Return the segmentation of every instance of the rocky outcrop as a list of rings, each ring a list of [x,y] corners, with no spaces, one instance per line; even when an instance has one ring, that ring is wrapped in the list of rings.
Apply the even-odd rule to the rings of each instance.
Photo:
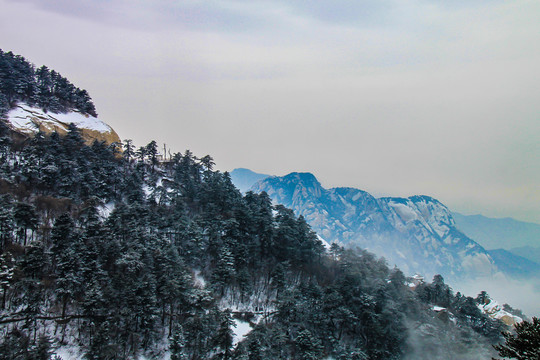
[[[74,123],[81,131],[82,136],[88,145],[92,144],[95,140],[109,144],[121,142],[120,138],[116,132],[107,124],[93,116],[74,111],[63,114],[51,113],[47,113],[41,109],[29,106],[23,103],[21,103],[9,111],[6,116],[7,123],[13,132],[20,136],[25,137],[31,136],[39,131],[46,133],[58,132],[61,135],[66,134],[70,123]]]

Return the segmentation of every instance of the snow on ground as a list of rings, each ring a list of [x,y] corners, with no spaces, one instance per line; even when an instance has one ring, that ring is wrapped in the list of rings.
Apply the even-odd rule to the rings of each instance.
[[[206,286],[206,282],[204,278],[201,275],[201,271],[199,270],[193,270],[193,278],[195,286],[196,286],[200,288],[204,288]]]
[[[411,221],[419,219],[418,218],[418,214],[410,207],[404,204],[392,202],[389,202],[389,206],[392,207],[395,212],[400,218],[403,222],[407,223]]]
[[[236,326],[232,328],[233,332],[234,332],[233,343],[234,346],[239,342],[243,340],[245,337],[252,329],[249,323],[235,318],[233,320]]]
[[[108,203],[98,207],[98,212],[102,219],[107,219],[114,209],[115,208],[115,204],[114,202],[110,202]]]
[[[18,129],[27,133],[32,132],[36,132],[38,129],[38,124],[42,124],[46,126],[61,126],[65,127],[70,123],[74,123],[78,128],[92,130],[105,133],[113,131],[107,124],[92,116],[83,114],[78,112],[69,112],[64,114],[50,113],[45,113],[42,109],[38,108],[32,107],[24,103],[19,103],[19,105],[8,113],[7,117],[9,122]]]
[[[79,352],[77,347],[71,346],[63,346],[55,350],[54,355],[60,356],[59,357],[63,360],[79,360],[83,359],[83,357]]]
[[[486,314],[492,318],[497,319],[502,321],[508,325],[514,325],[523,321],[523,319],[517,316],[511,314],[503,309],[503,307],[496,301],[490,298],[488,303],[483,304],[479,304],[478,307],[482,312]]]

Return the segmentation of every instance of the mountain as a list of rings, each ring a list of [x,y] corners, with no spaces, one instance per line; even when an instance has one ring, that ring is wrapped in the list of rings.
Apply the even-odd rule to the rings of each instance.
[[[68,131],[69,124],[73,123],[81,130],[81,134],[86,143],[90,145],[93,141],[104,142],[107,144],[118,143],[122,143],[116,132],[108,125],[94,116],[88,114],[84,114],[76,110],[63,113],[46,112],[42,109],[30,106],[24,103],[18,103],[15,107],[8,111],[5,117],[6,122],[11,130],[22,137],[32,136],[39,131],[49,134],[53,132],[57,132],[61,135],[65,135]]]
[[[248,191],[253,185],[253,184],[270,176],[270,175],[263,174],[257,173],[245,168],[237,168],[230,172],[231,179],[235,185],[240,191],[244,193]]]
[[[540,279],[540,264],[539,264],[524,257],[515,254],[510,251],[503,249],[496,249],[494,250],[488,250],[488,252],[495,261],[498,267],[505,273],[510,275],[515,278],[526,278],[535,277]]]
[[[485,249],[504,249],[509,250],[516,247],[531,246],[536,248],[540,248],[540,224],[519,221],[511,218],[489,218],[482,215],[463,215],[456,212],[452,213],[458,228],[480,243]]]
[[[307,173],[292,173],[282,177],[270,177],[256,183],[251,190],[258,192],[266,192],[275,202],[292,208],[297,215],[302,215],[316,232],[329,242],[337,242],[351,247],[359,246],[386,258],[391,265],[395,264],[409,274],[416,272],[429,276],[440,274],[452,279],[473,276],[489,276],[499,271],[494,261],[485,249],[458,229],[448,208],[435,199],[428,196],[414,196],[407,198],[386,197],[377,199],[365,191],[352,188],[340,188],[324,189],[314,175]]]
[[[518,247],[510,249],[509,252],[516,255],[527,259],[536,263],[540,264],[540,247],[537,247],[526,246],[522,247]]]

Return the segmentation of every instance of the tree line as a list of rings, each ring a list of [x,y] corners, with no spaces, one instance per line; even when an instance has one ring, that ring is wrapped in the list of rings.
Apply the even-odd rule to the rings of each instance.
[[[0,49],[0,116],[4,115],[19,102],[24,102],[31,106],[35,106],[54,113],[64,113],[74,110],[97,117],[96,109],[88,92],[75,86],[60,74],[44,65],[38,68],[22,56],[13,54],[11,51],[5,52]]]

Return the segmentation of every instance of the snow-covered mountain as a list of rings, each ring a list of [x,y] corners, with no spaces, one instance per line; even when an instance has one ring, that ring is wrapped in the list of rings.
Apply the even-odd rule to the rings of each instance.
[[[61,134],[66,134],[69,123],[74,123],[81,131],[81,133],[87,144],[91,144],[94,140],[103,141],[108,144],[121,141],[116,132],[107,124],[95,117],[75,111],[71,111],[66,113],[58,113],[46,112],[39,108],[30,106],[24,103],[19,103],[16,107],[10,110],[5,117],[8,125],[14,132],[24,137],[35,134],[40,130],[46,133],[50,133],[55,131]]]
[[[407,198],[376,198],[364,191],[352,188],[340,188],[324,189],[314,175],[308,173],[292,173],[282,177],[270,177],[256,183],[251,189],[257,192],[266,191],[274,201],[291,208],[299,215],[303,216],[317,233],[329,242],[338,242],[347,246],[359,246],[386,258],[390,265],[396,265],[409,275],[417,272],[429,276],[440,274],[451,279],[470,277],[489,276],[499,271],[494,261],[483,247],[457,229],[455,222],[448,208],[437,200],[428,196],[414,196]]]

